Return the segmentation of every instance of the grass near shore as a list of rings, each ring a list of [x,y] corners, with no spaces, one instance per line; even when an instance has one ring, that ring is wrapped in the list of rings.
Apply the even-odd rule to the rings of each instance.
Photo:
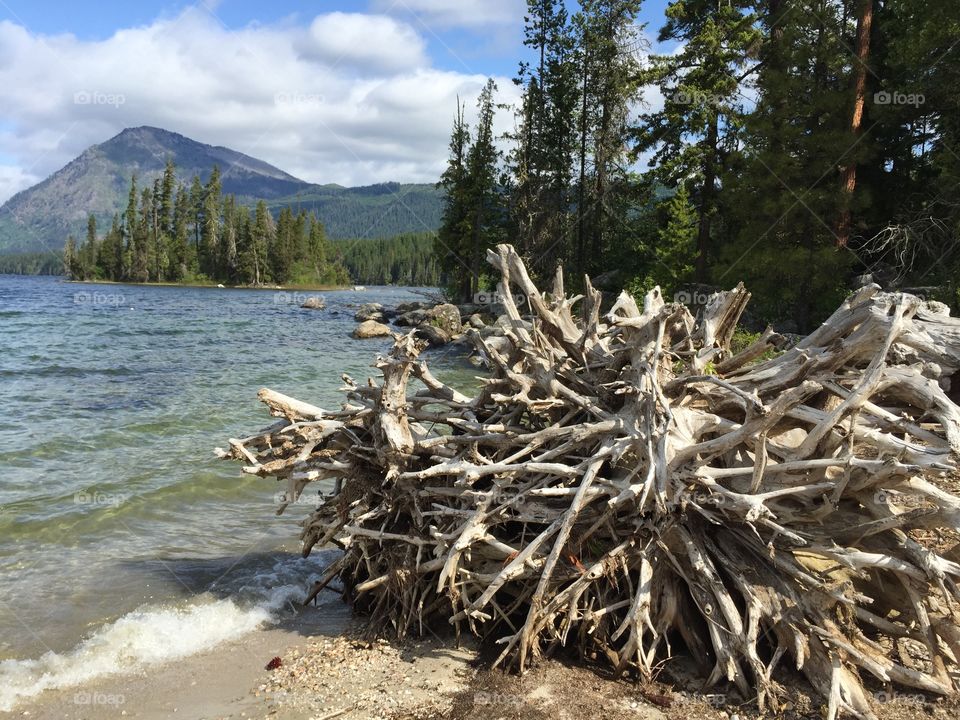
[[[94,280],[76,280],[64,279],[63,282],[75,284],[85,284],[158,287],[184,287],[226,289],[285,291],[331,292],[353,290],[354,285],[293,284],[283,285],[263,285],[259,286],[237,285],[224,285],[208,281],[164,282],[150,282],[114,281],[98,279]]]

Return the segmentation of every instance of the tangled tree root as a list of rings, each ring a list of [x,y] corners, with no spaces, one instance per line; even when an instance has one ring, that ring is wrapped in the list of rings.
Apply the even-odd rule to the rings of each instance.
[[[502,645],[497,662],[523,668],[560,645],[648,678],[663,660],[685,653],[701,664],[707,686],[729,681],[764,708],[778,708],[780,689],[771,674],[788,658],[826,700],[830,719],[845,710],[860,718],[873,717],[863,684],[865,676],[939,695],[956,691],[960,646],[956,550],[939,553],[917,540],[924,533],[960,530],[960,499],[946,491],[960,445],[960,411],[943,390],[960,364],[960,324],[914,297],[866,287],[853,294],[818,330],[772,360],[755,361],[782,339],[770,330],[739,354],[729,353],[730,339],[750,295],[742,287],[713,296],[696,322],[684,306],[665,302],[656,288],[646,296],[642,310],[625,292],[602,318],[599,295],[587,281],[585,297],[567,298],[559,271],[551,293],[538,292],[514,248],[500,245],[488,258],[502,276],[500,288],[511,323],[503,343],[494,348],[475,332],[472,339],[492,370],[476,397],[467,397],[432,376],[412,335],[398,336],[389,357],[377,360],[383,381],[358,385],[345,375],[346,403],[333,413],[265,389],[259,396],[281,420],[255,436],[233,441],[221,455],[247,461],[245,472],[288,480],[287,502],[296,501],[310,482],[320,483],[319,507],[304,521],[303,553],[332,542],[345,551],[315,586],[314,594],[338,577],[348,598],[380,629],[404,635],[441,620]],[[529,306],[525,319],[511,291],[521,290]]]

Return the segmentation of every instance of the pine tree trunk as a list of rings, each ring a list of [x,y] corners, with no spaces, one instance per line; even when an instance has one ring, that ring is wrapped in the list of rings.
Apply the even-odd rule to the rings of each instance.
[[[769,0],[768,7],[770,33],[765,61],[766,69],[765,73],[775,79],[777,72],[783,72],[785,64],[783,54],[783,26],[785,18],[791,9],[783,7],[783,0]],[[782,99],[774,93],[773,97],[771,117],[771,129],[769,143],[771,155],[775,157],[782,151],[782,130],[783,106]]]
[[[579,170],[578,200],[577,259],[577,270],[582,275],[585,268],[585,201],[587,132],[588,124],[587,119],[588,101],[587,84],[589,59],[585,49],[584,53],[582,73],[582,93]]]
[[[706,141],[706,155],[704,163],[704,180],[701,194],[697,248],[697,255],[695,263],[695,278],[698,283],[705,283],[707,279],[707,256],[709,252],[712,208],[715,193],[716,171],[716,157],[718,138],[718,114],[712,113]]]
[[[857,65],[855,72],[854,102],[850,128],[853,141],[857,140],[861,131],[866,92],[867,74],[867,64],[869,60],[871,30],[873,14],[873,0],[861,0],[861,6],[857,24],[857,45],[856,49]],[[854,160],[844,167],[842,175],[842,206],[836,229],[836,247],[841,248],[848,245],[851,226],[850,204],[856,188],[856,178],[857,166]]]

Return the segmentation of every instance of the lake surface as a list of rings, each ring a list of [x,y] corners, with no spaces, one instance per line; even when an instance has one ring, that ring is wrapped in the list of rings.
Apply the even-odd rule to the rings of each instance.
[[[363,292],[298,292],[64,283],[58,279],[0,275],[0,712],[42,690],[193,653],[283,617],[302,598],[309,578],[323,570],[330,558],[322,552],[300,559],[297,525],[309,508],[296,505],[277,518],[275,496],[283,488],[272,480],[240,475],[240,464],[215,459],[212,449],[273,421],[255,394],[264,385],[323,407],[338,409],[342,372],[361,380],[377,373],[371,364],[391,341],[351,339],[355,306],[364,302],[395,303],[423,298],[420,288],[369,288]],[[455,385],[469,385],[475,371],[460,354],[442,350],[424,354],[436,374]],[[328,308],[320,312],[298,307],[309,294],[323,294]]]

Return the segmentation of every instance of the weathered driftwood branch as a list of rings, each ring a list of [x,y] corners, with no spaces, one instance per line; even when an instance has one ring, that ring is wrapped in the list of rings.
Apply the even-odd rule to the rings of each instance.
[[[474,333],[473,339],[492,372],[472,398],[431,375],[412,336],[398,337],[390,354],[376,363],[384,379],[360,386],[347,377],[343,409],[329,412],[265,389],[259,395],[281,421],[257,435],[231,442],[222,454],[248,463],[244,471],[287,481],[284,507],[316,482],[318,508],[304,521],[303,549],[333,543],[345,551],[314,586],[313,596],[338,577],[346,595],[375,625],[402,635],[440,621],[502,644],[498,662],[523,668],[562,645],[648,678],[663,660],[685,653],[701,664],[707,684],[731,683],[763,707],[777,709],[783,695],[773,670],[788,657],[827,701],[828,716],[873,717],[864,682],[891,682],[938,695],[956,691],[960,649],[957,547],[942,552],[921,542],[930,529],[954,534],[960,527],[960,500],[948,491],[960,445],[960,411],[943,390],[960,364],[960,322],[928,310],[918,299],[866,287],[853,294],[820,328],[775,359],[753,362],[783,340],[770,331],[737,356],[729,352],[730,338],[750,295],[742,287],[714,296],[696,321],[682,305],[665,303],[658,289],[648,292],[641,309],[627,293],[601,318],[599,296],[587,280],[582,319],[575,316],[559,271],[551,294],[538,291],[512,246],[499,246],[488,258],[502,276],[501,291],[511,326],[496,347]],[[517,307],[512,286],[527,298],[528,308]]]

